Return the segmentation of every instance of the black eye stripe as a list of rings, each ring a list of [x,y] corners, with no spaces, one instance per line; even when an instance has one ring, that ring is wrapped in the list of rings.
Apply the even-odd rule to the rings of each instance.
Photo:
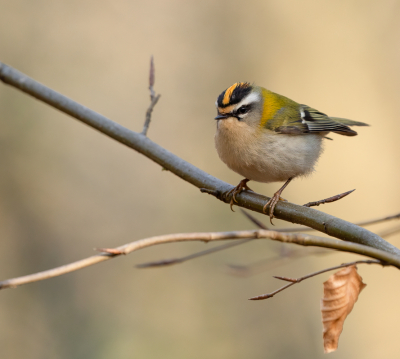
[[[242,106],[236,110],[236,113],[240,114],[244,114],[248,112],[250,112],[248,111],[252,108],[251,107],[250,105],[244,105]]]

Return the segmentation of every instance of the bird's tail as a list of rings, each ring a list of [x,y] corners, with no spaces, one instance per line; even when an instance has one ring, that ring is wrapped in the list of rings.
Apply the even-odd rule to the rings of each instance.
[[[343,118],[333,117],[331,117],[329,118],[335,121],[346,126],[369,126],[368,124],[361,122],[351,120]],[[341,135],[350,136],[356,136],[357,134],[357,132],[347,127],[348,128],[343,131],[339,131],[341,130],[335,131],[331,131],[333,132]]]
[[[329,117],[333,120],[342,124],[349,126],[368,126],[370,125],[362,122],[360,122],[351,120],[343,118],[335,117]]]

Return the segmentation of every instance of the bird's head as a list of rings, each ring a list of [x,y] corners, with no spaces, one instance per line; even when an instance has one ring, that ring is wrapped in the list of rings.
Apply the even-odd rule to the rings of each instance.
[[[243,122],[250,126],[258,126],[262,117],[263,105],[264,100],[263,100],[261,88],[250,84],[246,82],[239,82],[234,84],[220,94],[217,99],[216,104],[218,115],[214,118],[218,121],[229,121],[233,126],[236,123]]]

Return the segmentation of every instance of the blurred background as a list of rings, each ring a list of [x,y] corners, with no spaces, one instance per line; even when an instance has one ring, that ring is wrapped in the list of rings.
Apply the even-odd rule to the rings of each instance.
[[[357,188],[353,195],[318,209],[353,222],[399,213],[400,94],[400,5],[398,1],[295,1],[281,0],[216,1],[108,0],[98,1],[0,0],[0,59],[50,87],[135,131],[141,131],[149,101],[148,76],[150,55],[154,55],[156,70],[156,92],[163,94],[154,111],[148,137],[174,153],[215,176],[234,185],[241,179],[220,161],[214,148],[215,98],[236,81],[253,82],[326,113],[369,123],[371,127],[359,128],[357,138],[333,135],[335,141],[328,141],[313,177],[292,182],[283,197],[299,205]],[[197,243],[172,244],[150,248],[58,278],[0,291],[0,352],[2,358],[324,358],[319,307],[323,283],[330,274],[314,277],[266,301],[252,302],[246,298],[275,290],[283,284],[271,275],[295,277],[361,257],[348,254],[307,255],[296,259],[279,261],[277,267],[243,278],[231,275],[227,265],[247,265],[274,257],[282,248],[278,244],[260,240],[176,266],[154,269],[135,269],[135,263],[182,256],[216,245]],[[0,84],[0,280],[44,270],[92,255],[94,247],[113,247],[138,239],[167,233],[250,229],[255,228],[243,215],[186,183],[144,157],[67,116],[10,87]],[[330,357],[395,358],[399,357],[397,325],[400,315],[398,302],[400,278],[398,269],[362,266],[358,269],[367,286],[345,324],[338,351]],[[272,195],[282,184],[250,184],[262,194]],[[387,238],[393,245],[400,245],[400,235]],[[368,228],[378,232],[396,223]],[[290,225],[275,219],[276,229]],[[265,216],[256,217],[268,223]]]

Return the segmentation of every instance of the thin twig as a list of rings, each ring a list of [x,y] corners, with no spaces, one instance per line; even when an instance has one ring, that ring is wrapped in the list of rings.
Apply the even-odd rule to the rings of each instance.
[[[252,239],[238,242],[235,242],[218,246],[213,248],[202,251],[196,252],[192,254],[183,257],[177,258],[165,259],[136,265],[137,268],[142,268],[159,267],[166,266],[183,263],[184,262],[196,258],[206,255],[211,254],[236,246],[247,243]],[[264,229],[269,229],[255,218],[242,209],[240,209],[243,214],[251,221],[256,224],[259,228]]]
[[[294,233],[283,233],[267,230],[256,230],[253,231],[212,232],[187,233],[164,235],[138,240],[113,249],[106,249],[106,253],[93,256],[65,265],[41,272],[25,276],[10,279],[0,282],[0,289],[9,288],[58,276],[78,270],[119,256],[125,254],[147,247],[165,243],[189,241],[202,241],[207,242],[221,240],[236,239],[268,239],[288,243],[293,243],[304,246],[312,246],[321,247],[359,254],[379,260],[400,269],[400,258],[397,256],[384,251],[360,244],[342,241],[334,239]]]
[[[233,242],[226,244],[221,245],[202,251],[191,254],[183,257],[177,258],[166,259],[152,262],[148,262],[136,265],[136,268],[144,268],[159,267],[166,266],[183,263],[183,262],[203,256],[234,247],[248,242],[254,240],[254,239],[246,239],[242,241]]]
[[[285,264],[289,260],[294,260],[302,258],[307,256],[318,255],[325,255],[330,254],[335,252],[322,249],[313,248],[312,250],[306,251],[303,249],[290,250],[287,254],[274,256],[276,257],[265,258],[253,263],[246,265],[229,265],[229,274],[240,277],[250,277],[264,272]]]
[[[296,259],[311,255],[323,255],[330,254],[333,252],[322,249],[315,249],[306,252],[300,248],[295,250],[291,249],[287,252],[275,257],[264,259],[252,264],[246,265],[229,265],[229,273],[236,276],[243,277],[249,277],[266,271],[279,266],[286,262],[286,259]],[[267,229],[265,225],[248,212],[240,209],[243,214],[253,223],[259,228],[263,229]],[[382,238],[386,238],[386,237],[400,232],[400,226],[398,226],[378,233]],[[365,226],[371,222],[374,223],[386,221],[400,218],[400,214],[395,214],[397,215],[388,216],[371,221],[366,222]],[[275,230],[281,232],[289,231],[296,232],[303,229],[309,231],[314,230],[309,228],[299,227],[294,230],[291,228],[283,228]],[[281,246],[286,246],[283,242]]]
[[[187,162],[153,142],[141,133],[134,132],[79,104],[41,84],[9,66],[0,63],[0,80],[56,108],[114,139],[139,152],[181,178],[199,188],[204,188],[215,191],[215,193],[223,194],[228,192],[234,187],[212,176]],[[319,211],[287,202],[279,202],[274,212],[275,217],[287,221],[304,225],[315,229],[337,238],[352,242],[359,243],[394,254],[400,255],[400,250],[373,233],[346,221]],[[239,206],[262,213],[264,205],[270,198],[253,192],[244,191],[236,197]],[[221,195],[216,197],[229,204],[230,200]]]
[[[312,253],[309,251],[305,252],[305,251],[301,249],[293,250],[287,248],[287,244],[281,243],[280,255],[272,258],[262,259],[255,263],[248,265],[229,265],[230,270],[230,274],[237,276],[243,277],[247,277],[264,272],[265,271],[278,266],[284,263],[288,259],[295,259],[300,258],[307,255],[318,254],[323,254],[332,253],[325,250],[313,249]],[[264,229],[268,229],[262,222],[257,219],[252,215],[246,211],[240,209],[243,214],[254,224],[259,228]],[[278,229],[275,231],[288,231],[289,228],[283,229]],[[301,227],[301,229],[311,230],[313,229],[305,228]]]
[[[328,198],[313,202],[309,202],[309,203],[302,205],[305,207],[309,207],[318,206],[322,204],[335,202],[336,201],[341,199],[353,192],[356,190],[354,189],[344,193],[333,196]]]
[[[154,58],[155,57],[151,56],[150,64],[149,79],[149,88],[151,95],[151,99],[155,97],[155,93],[153,88],[155,83],[155,73]]]
[[[228,265],[228,274],[238,277],[246,278],[263,272],[277,267],[287,262],[288,259],[291,258],[286,256],[284,257],[278,255],[276,256],[265,259],[259,261],[250,265],[240,265],[234,264]]]
[[[155,76],[155,69],[153,56],[151,57],[150,66],[149,80],[150,100],[150,105],[147,111],[146,112],[146,117],[143,129],[141,133],[142,134],[146,136],[147,136],[148,129],[151,121],[151,118],[152,112],[159,99],[161,95],[159,93],[157,96],[154,90]]]
[[[380,218],[372,220],[365,221],[357,223],[358,226],[364,226],[376,224],[388,221],[395,219],[400,219],[400,213],[397,213],[397,214]]]
[[[240,208],[241,213],[247,217],[253,224],[255,224],[258,228],[267,230],[268,228],[267,226],[253,216],[249,213]]]
[[[196,258],[201,256],[218,252],[232,247],[231,246],[244,244],[252,240],[246,240],[226,245],[221,245],[204,251],[196,252],[187,256],[177,258],[165,259],[157,261],[143,263],[135,266],[139,268],[160,267],[183,263],[188,260]],[[273,265],[280,260],[284,259],[285,256],[280,256],[260,261],[258,263],[247,266],[235,265],[229,265],[230,271],[231,274],[244,277],[244,276],[248,276],[263,272],[265,270],[270,268],[270,261],[272,260]],[[249,213],[240,208],[240,211],[253,223],[260,229],[269,229],[264,224]],[[277,229],[278,232],[285,231],[289,231],[289,228],[285,229]],[[309,231],[314,229],[306,228],[301,228]],[[208,192],[208,190],[204,190],[204,192]],[[286,244],[282,243],[282,247]]]
[[[235,242],[230,244],[217,246],[211,249],[194,253],[184,257],[167,259],[151,262],[147,262],[142,264],[136,265],[137,268],[141,268],[158,267],[166,266],[183,263],[188,260],[196,258],[201,256],[218,252],[227,249],[231,248],[233,246],[239,245],[247,243],[252,240],[245,240],[240,242]],[[247,276],[255,274],[254,268],[258,267],[259,263],[250,266],[241,266],[231,265],[229,266],[231,270],[232,274],[242,276]],[[240,208],[240,211],[253,223],[260,229],[268,229],[265,225],[249,213]],[[281,256],[272,259],[273,261],[284,258]],[[265,267],[265,261],[261,261],[264,263],[262,266]],[[262,271],[256,269],[257,273]],[[205,192],[209,192],[206,189]],[[286,245],[283,242],[282,245]]]
[[[382,238],[385,238],[398,233],[400,232],[400,226],[395,226],[397,227],[387,229],[379,233]]]
[[[312,251],[296,250],[289,250],[285,249],[285,253],[275,257],[264,259],[249,265],[229,265],[229,273],[236,276],[243,277],[249,277],[266,271],[281,265],[288,259],[297,259],[305,256],[314,255],[321,255],[331,254],[332,252],[322,249],[313,249]],[[156,266],[160,266],[181,263],[187,260],[200,256],[230,248],[230,246],[221,245],[210,250],[195,253],[185,257],[167,260],[145,264],[144,263],[143,267],[151,266],[152,263]],[[268,229],[264,224],[249,213],[240,208],[240,211],[253,223],[260,229]],[[400,218],[400,214],[396,214],[371,221],[365,222],[365,224],[381,222]],[[400,232],[400,226],[378,233],[382,238]],[[275,230],[279,232],[289,231],[291,228],[285,228],[281,229]],[[304,229],[309,231],[314,229],[300,227],[296,229],[296,233],[300,229]],[[245,241],[233,244],[243,244],[248,242],[248,240]],[[281,246],[285,246],[284,242]]]
[[[294,285],[303,281],[304,280],[326,272],[346,267],[358,264],[379,264],[383,266],[387,266],[387,263],[377,260],[358,260],[360,261],[355,261],[347,263],[342,264],[334,267],[332,267],[315,272],[296,279],[286,277],[276,276],[273,277],[281,280],[290,282],[290,283],[270,293],[257,296],[248,299],[251,300],[262,300],[267,299],[272,297],[276,294]]]

